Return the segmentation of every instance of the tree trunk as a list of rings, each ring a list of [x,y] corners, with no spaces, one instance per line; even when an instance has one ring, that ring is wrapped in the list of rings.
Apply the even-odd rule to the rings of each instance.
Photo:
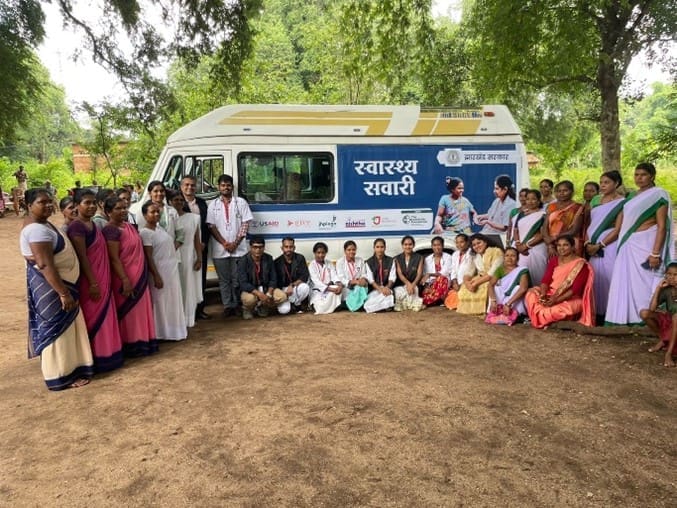
[[[620,129],[618,97],[619,81],[615,79],[615,74],[613,64],[609,63],[601,63],[598,70],[598,82],[601,99],[600,123],[602,167],[604,172],[615,170],[620,171],[621,152]]]

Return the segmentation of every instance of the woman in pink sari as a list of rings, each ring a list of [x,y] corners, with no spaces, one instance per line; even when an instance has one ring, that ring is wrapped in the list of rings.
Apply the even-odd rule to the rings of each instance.
[[[558,255],[550,260],[540,286],[530,289],[525,296],[525,303],[532,326],[536,328],[546,328],[553,322],[576,319],[585,326],[594,326],[595,320],[595,314],[593,292],[593,270],[584,258],[577,256],[574,250],[575,240],[571,235],[562,235],[556,239],[555,243]]]
[[[85,190],[75,194],[73,201],[77,208],[77,216],[68,226],[67,233],[79,260],[81,269],[78,283],[80,292],[80,304],[85,320],[94,360],[95,372],[106,372],[121,367],[123,363],[122,345],[114,299],[112,293],[110,266],[106,241],[101,232],[91,220],[97,211],[96,196],[93,191]]]
[[[105,201],[104,208],[110,220],[102,231],[106,240],[113,274],[112,282],[124,354],[130,356],[139,356],[152,354],[158,350],[152,305],[148,281],[148,273],[141,239],[135,228],[127,222],[127,206],[125,201],[117,197],[111,197]]]
[[[553,257],[557,255],[555,244],[555,240],[562,235],[569,235],[573,237],[575,241],[575,253],[582,256],[582,227],[584,215],[584,206],[573,201],[574,186],[572,182],[568,181],[563,181],[558,183],[555,189],[557,200],[551,203],[546,206],[546,214],[543,226],[541,231],[543,240],[548,247],[548,256]]]

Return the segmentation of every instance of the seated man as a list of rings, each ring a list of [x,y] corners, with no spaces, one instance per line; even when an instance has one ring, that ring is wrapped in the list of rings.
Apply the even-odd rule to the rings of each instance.
[[[276,258],[274,263],[277,280],[277,285],[287,296],[288,300],[277,307],[280,314],[286,314],[292,311],[297,312],[301,312],[302,303],[309,297],[310,289],[308,282],[309,278],[309,273],[306,261],[303,255],[295,253],[295,242],[293,238],[289,237],[285,237],[282,241],[281,247],[283,254]]]
[[[260,317],[264,317],[268,315],[271,309],[287,301],[287,295],[281,290],[277,288],[277,279],[272,256],[264,252],[265,240],[261,237],[257,236],[250,239],[250,251],[238,261],[238,275],[244,319],[252,319],[255,309]]]

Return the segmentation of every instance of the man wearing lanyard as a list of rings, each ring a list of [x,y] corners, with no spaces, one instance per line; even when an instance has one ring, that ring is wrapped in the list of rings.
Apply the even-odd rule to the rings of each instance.
[[[202,282],[202,301],[197,305],[196,312],[196,319],[210,319],[211,317],[204,310],[206,303],[205,295],[207,266],[208,258],[208,244],[210,236],[209,227],[207,223],[207,214],[208,206],[205,200],[196,195],[196,187],[197,181],[195,177],[191,175],[186,175],[181,179],[180,188],[185,201],[184,208],[185,212],[193,213],[200,216],[200,226],[202,249],[201,280]]]
[[[246,237],[250,222],[253,218],[249,205],[244,199],[233,195],[234,186],[232,176],[224,174],[218,178],[218,188],[221,196],[209,204],[206,219],[211,235],[210,246],[214,264],[219,280],[219,286],[225,317],[235,314],[239,301],[238,272],[237,264],[241,257],[247,253],[246,246],[243,242]]]
[[[255,309],[260,317],[267,317],[271,309],[287,302],[287,295],[281,290],[277,288],[277,280],[272,256],[264,252],[265,240],[259,236],[250,238],[250,252],[240,259],[238,265],[239,281],[243,310],[242,315],[243,319],[252,319]]]
[[[287,302],[278,307],[279,314],[286,314],[293,310],[295,312],[301,312],[301,305],[308,297],[310,292],[310,288],[308,284],[309,274],[307,263],[304,256],[295,252],[295,242],[293,238],[289,237],[285,237],[282,241],[281,247],[283,254],[275,259],[274,263],[277,279],[277,287],[284,291],[288,298]]]

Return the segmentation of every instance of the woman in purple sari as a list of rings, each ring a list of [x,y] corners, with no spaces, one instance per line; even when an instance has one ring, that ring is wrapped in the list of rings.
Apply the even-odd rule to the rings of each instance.
[[[158,350],[150,292],[148,284],[148,273],[141,239],[135,228],[127,222],[127,206],[125,201],[117,197],[111,197],[105,201],[104,209],[110,220],[102,231],[107,242],[108,251],[113,274],[112,284],[124,353],[129,356],[139,356],[152,354]]]
[[[112,294],[110,266],[106,241],[101,231],[95,225],[92,220],[97,210],[96,195],[91,189],[76,192],[73,200],[77,208],[77,216],[68,226],[67,233],[79,259],[81,270],[78,284],[80,292],[80,305],[86,321],[88,334],[94,358],[95,372],[106,372],[121,367],[123,363],[122,345],[114,300]]]

